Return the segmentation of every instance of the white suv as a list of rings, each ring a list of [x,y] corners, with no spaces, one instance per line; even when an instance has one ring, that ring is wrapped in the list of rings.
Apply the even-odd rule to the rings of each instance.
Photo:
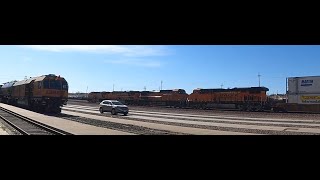
[[[126,116],[128,114],[129,110],[127,106],[118,101],[114,100],[103,100],[100,104],[99,110],[101,114],[105,112],[111,112],[112,115],[116,115],[117,113],[121,113],[125,115]]]

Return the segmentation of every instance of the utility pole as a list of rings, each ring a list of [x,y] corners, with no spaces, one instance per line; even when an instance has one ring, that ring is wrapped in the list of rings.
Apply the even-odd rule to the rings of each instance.
[[[144,91],[146,91],[146,86],[144,86]]]
[[[258,74],[259,84],[259,88],[260,86],[260,78],[261,76],[259,72]]]
[[[88,96],[88,85],[86,91],[86,96]]]
[[[221,89],[223,89],[223,82],[221,85]]]
[[[161,79],[161,89],[159,90],[162,90],[162,86],[163,82]]]
[[[113,85],[113,93],[114,91],[114,83]]]

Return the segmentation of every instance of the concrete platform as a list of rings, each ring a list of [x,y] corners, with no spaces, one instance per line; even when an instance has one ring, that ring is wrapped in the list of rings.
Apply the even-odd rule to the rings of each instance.
[[[2,107],[9,110],[17,113],[34,120],[42,123],[62,130],[71,133],[75,135],[133,135],[132,133],[124,132],[105,128],[93,126],[76,122],[64,119],[41,114],[27,110],[13,106],[1,103],[0,102],[0,107]]]
[[[5,132],[6,127],[1,123],[0,124],[0,135],[9,135],[9,134],[6,130]]]

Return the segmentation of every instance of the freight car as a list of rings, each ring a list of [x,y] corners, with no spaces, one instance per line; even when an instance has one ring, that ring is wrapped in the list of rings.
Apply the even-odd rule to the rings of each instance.
[[[316,113],[320,113],[320,76],[305,76],[303,77],[290,77],[286,79],[286,85],[287,93],[286,91],[287,98],[287,102],[284,102],[276,103],[272,106],[272,110],[275,112],[295,112]]]
[[[66,80],[62,77],[50,74],[19,81],[15,81],[9,82],[4,84],[1,88],[2,93],[1,102],[18,106],[25,107],[29,109],[34,110],[38,112],[46,112],[61,113],[61,106],[66,105],[68,98],[68,84]]]

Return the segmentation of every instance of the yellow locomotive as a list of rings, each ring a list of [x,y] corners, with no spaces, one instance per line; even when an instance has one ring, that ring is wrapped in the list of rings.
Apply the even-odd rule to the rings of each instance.
[[[14,81],[6,83],[1,87],[2,96],[1,99],[2,102],[18,106],[22,106],[40,112],[46,112],[61,113],[61,107],[67,103],[68,99],[68,83],[63,77],[57,76],[53,74],[48,74],[50,75],[46,75],[35,77],[20,81]]]

